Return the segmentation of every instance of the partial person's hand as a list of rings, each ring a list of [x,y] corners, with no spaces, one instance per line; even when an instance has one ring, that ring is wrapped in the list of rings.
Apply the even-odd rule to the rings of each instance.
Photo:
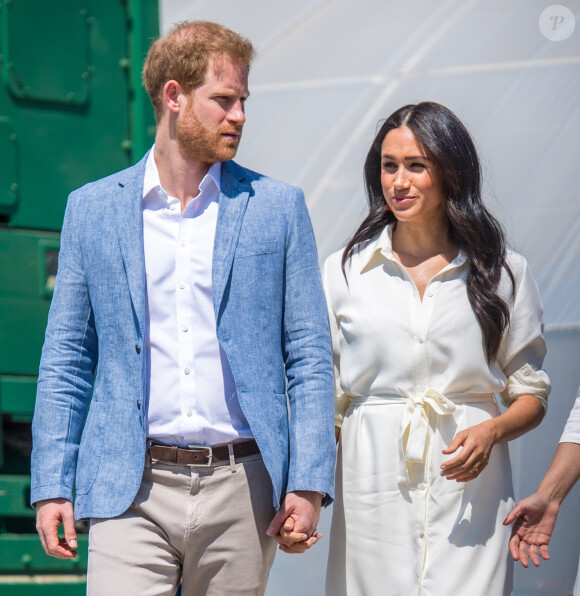
[[[37,515],[36,528],[39,534],[42,545],[46,553],[51,556],[62,559],[74,558],[77,557],[77,541],[76,532],[74,526],[74,516],[72,503],[68,500],[63,498],[59,498],[40,501],[36,503]],[[58,538],[58,527],[63,526],[65,538]]]
[[[450,480],[455,480],[460,483],[475,479],[488,464],[491,451],[495,443],[495,432],[492,419],[479,424],[458,432],[447,448],[442,451],[443,454],[451,454],[455,452],[461,447],[461,451],[453,458],[441,464],[441,475]]]
[[[534,494],[518,502],[514,508],[508,514],[503,525],[508,525],[515,521],[509,543],[509,550],[514,560],[520,562],[524,568],[529,568],[528,556],[537,568],[540,564],[540,557],[545,560],[549,560],[548,546],[556,521],[560,505],[554,501],[550,501],[538,493]]]
[[[279,510],[273,519],[268,529],[267,534],[274,537],[279,544],[282,551],[289,553],[301,553],[307,550],[321,538],[322,534],[316,530],[320,514],[322,494],[312,491],[295,491],[287,494]]]

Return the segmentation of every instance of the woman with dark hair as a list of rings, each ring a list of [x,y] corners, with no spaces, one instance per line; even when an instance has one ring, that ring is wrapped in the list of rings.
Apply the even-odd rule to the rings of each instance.
[[[327,587],[327,595],[447,595],[492,596],[512,594],[512,566],[505,545],[510,532],[501,524],[514,502],[507,442],[536,426],[543,417],[550,388],[547,376],[541,369],[546,347],[542,334],[542,308],[538,290],[523,257],[506,249],[502,228],[482,203],[480,166],[475,147],[465,127],[447,107],[427,102],[400,108],[385,121],[374,140],[363,168],[370,212],[343,251],[331,255],[325,264],[324,276],[332,328],[336,378],[336,427],[339,451]],[[502,414],[493,396],[499,392],[507,409]]]

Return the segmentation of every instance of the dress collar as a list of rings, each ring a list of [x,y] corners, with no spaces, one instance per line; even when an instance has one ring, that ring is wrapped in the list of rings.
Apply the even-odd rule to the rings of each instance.
[[[361,274],[379,265],[385,260],[393,261],[400,265],[400,263],[393,254],[392,245],[392,235],[394,227],[393,222],[384,227],[382,231],[369,242],[360,252]],[[460,250],[458,254],[442,271],[461,266],[465,263],[466,259],[465,253]]]

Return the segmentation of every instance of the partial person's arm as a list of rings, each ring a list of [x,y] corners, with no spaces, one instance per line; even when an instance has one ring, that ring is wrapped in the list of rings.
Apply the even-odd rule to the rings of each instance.
[[[499,416],[458,432],[443,453],[450,455],[462,448],[459,454],[441,465],[441,475],[450,480],[465,482],[476,478],[488,464],[492,448],[495,444],[509,441],[522,435],[538,425],[544,417],[545,411],[540,401],[534,395],[522,395],[511,404],[507,411]]]
[[[313,232],[302,192],[294,189],[294,195],[288,202],[288,224],[287,228],[283,333],[288,395],[290,407],[289,434],[290,455],[287,494],[268,531],[280,544],[286,552],[303,552],[305,544],[301,537],[306,536],[313,544],[317,539],[317,527],[321,506],[332,502],[335,452],[332,429],[333,409],[333,380],[329,328]],[[281,531],[289,516],[293,519],[293,538],[282,535]]]
[[[505,526],[515,521],[509,544],[510,551],[515,561],[519,560],[524,567],[529,567],[528,554],[534,565],[539,567],[540,561],[538,554],[545,559],[549,559],[548,544],[552,534],[561,503],[574,484],[580,477],[580,388],[575,403],[567,422],[558,448],[551,464],[535,493],[517,503],[504,522]]]
[[[559,443],[559,445],[553,460],[547,472],[535,493],[517,503],[507,516],[504,525],[508,525],[515,521],[509,544],[510,553],[515,561],[520,561],[524,568],[529,567],[528,556],[536,567],[540,565],[539,556],[545,560],[549,560],[548,544],[551,537],[562,501],[580,477],[580,443]]]
[[[506,376],[507,384],[502,394],[502,400],[507,409],[503,414],[457,433],[443,453],[450,455],[462,448],[456,456],[442,464],[441,474],[448,479],[463,482],[476,478],[488,464],[491,451],[494,445],[515,439],[537,426],[545,415],[550,388],[549,378],[541,368],[546,352],[545,342],[543,336],[543,311],[538,288],[523,257],[511,253],[509,261],[515,280],[514,293],[504,271],[501,288],[505,298],[510,304],[510,321],[499,348],[497,362]]]
[[[31,462],[31,503],[37,507],[37,529],[47,554],[60,558],[74,558],[76,545],[72,503],[77,454],[82,430],[91,395],[98,351],[94,320],[84,273],[77,220],[80,208],[78,203],[79,193],[73,193],[69,199],[62,231],[56,285],[51,305],[40,367],[34,417],[32,425],[33,447]],[[59,525],[64,525],[65,541],[59,540],[57,533]]]

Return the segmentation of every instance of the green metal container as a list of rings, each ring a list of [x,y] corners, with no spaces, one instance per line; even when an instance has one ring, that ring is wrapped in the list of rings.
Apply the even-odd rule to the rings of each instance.
[[[45,326],[56,273],[60,231],[68,194],[75,188],[130,165],[140,158],[153,142],[155,128],[152,108],[140,80],[142,63],[149,45],[159,34],[158,0],[0,0],[0,467],[0,592],[3,596],[43,594],[74,595],[85,593],[87,534],[79,535],[79,556],[75,561],[54,559],[45,555],[35,531],[34,512],[29,506],[30,424],[33,413],[37,374]]]

